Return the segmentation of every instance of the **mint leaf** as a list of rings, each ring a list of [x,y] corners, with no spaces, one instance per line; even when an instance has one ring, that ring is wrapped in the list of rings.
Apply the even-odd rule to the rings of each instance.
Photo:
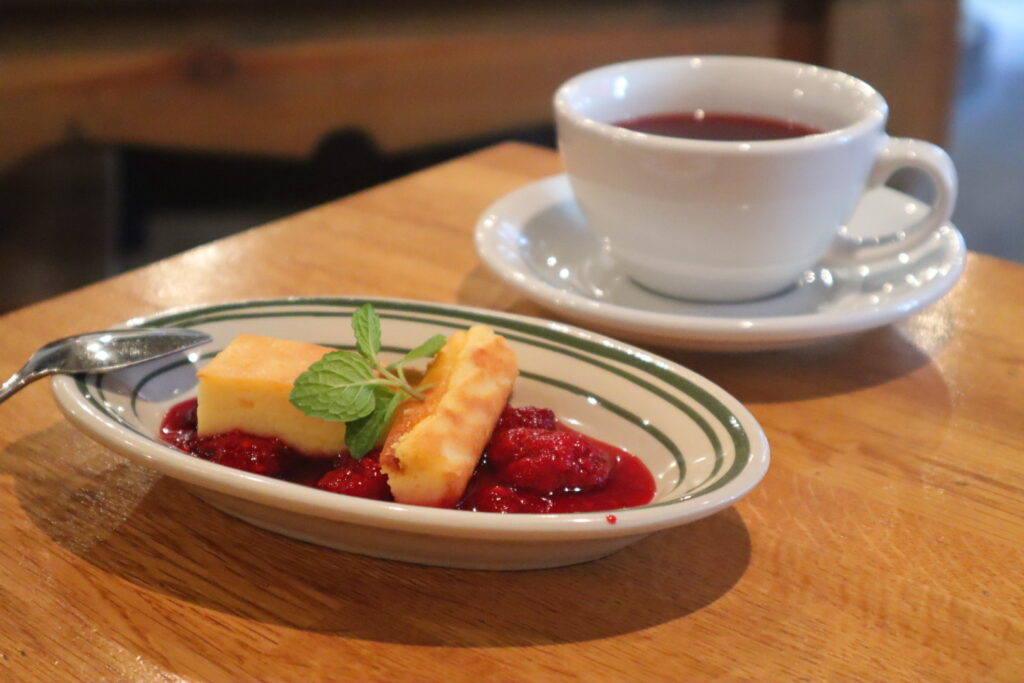
[[[404,398],[403,392],[393,391],[383,387],[377,387],[374,392],[375,408],[369,415],[347,423],[346,426],[345,443],[352,457],[357,460],[373,449],[388,426],[395,410]]]
[[[375,408],[374,389],[377,379],[369,363],[358,355],[347,351],[333,351],[314,363],[296,379],[289,397],[290,402],[305,414],[330,421],[349,422],[370,414]]]
[[[317,418],[346,423],[345,443],[353,458],[360,459],[375,446],[388,426],[397,407],[406,397],[424,401],[426,386],[414,387],[406,378],[404,366],[414,360],[435,355],[447,341],[443,335],[436,335],[411,350],[399,361],[385,367],[377,357],[381,349],[381,320],[370,303],[365,303],[353,312],[351,321],[358,353],[343,351],[329,352],[296,379],[289,397],[291,403],[305,414]]]
[[[389,366],[389,368],[395,368],[403,366],[409,362],[421,358],[433,356],[443,347],[447,340],[446,336],[438,334],[429,339],[406,353],[402,359],[395,363]]]
[[[354,312],[352,319],[352,326],[355,336],[357,348],[362,355],[374,365],[377,355],[381,347],[381,335],[380,320],[371,303],[365,303]]]

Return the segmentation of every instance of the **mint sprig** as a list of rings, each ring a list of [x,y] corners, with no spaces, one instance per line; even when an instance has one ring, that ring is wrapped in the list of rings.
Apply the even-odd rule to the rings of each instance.
[[[436,335],[411,350],[397,362],[384,366],[378,357],[381,347],[381,330],[379,317],[371,304],[365,303],[352,315],[352,326],[356,341],[356,351],[332,351],[314,363],[296,379],[289,397],[291,403],[305,414],[322,419],[346,423],[345,443],[353,458],[360,459],[373,448],[388,425],[397,406],[407,397],[423,400],[425,387],[415,387],[406,379],[405,366],[411,361],[435,355],[447,341],[443,335]]]
[[[387,427],[395,410],[404,397],[402,393],[378,386],[374,392],[374,410],[365,416],[346,423],[346,433],[345,437],[346,445],[354,458],[359,459],[373,448],[383,432]]]

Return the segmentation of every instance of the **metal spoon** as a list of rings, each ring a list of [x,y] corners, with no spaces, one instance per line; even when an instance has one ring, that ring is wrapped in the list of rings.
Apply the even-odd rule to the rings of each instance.
[[[171,354],[211,341],[211,337],[204,333],[192,330],[165,328],[139,328],[88,333],[65,338],[47,344],[34,353],[23,367],[0,386],[0,403],[35,380],[55,374],[100,373],[125,367]]]

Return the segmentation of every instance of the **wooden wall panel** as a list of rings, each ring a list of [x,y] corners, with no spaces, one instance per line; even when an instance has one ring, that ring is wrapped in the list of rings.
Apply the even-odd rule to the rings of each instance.
[[[834,0],[829,19],[829,37],[825,58],[829,64],[868,81],[885,96],[890,106],[889,131],[893,134],[923,138],[941,144],[946,143],[955,85],[955,74],[958,61],[958,0]]]
[[[0,166],[71,134],[102,142],[130,142],[203,149],[306,155],[328,131],[353,126],[368,129],[384,150],[396,150],[550,121],[550,96],[559,83],[580,70],[627,58],[686,53],[784,54],[797,58],[809,56],[783,27],[783,2],[765,0],[756,2],[682,3],[580,3],[518,4],[472,9],[468,5],[433,3],[431,11],[391,23],[383,10],[378,15],[299,11],[278,25],[279,9],[260,8],[240,22],[223,13],[178,15],[82,17],[77,27],[65,24],[75,16],[36,26],[27,20],[0,30],[0,89],[0,130],[18,132],[0,136]],[[815,27],[807,27],[795,35],[813,35]]]
[[[92,9],[6,12],[0,32],[0,169],[37,149],[72,136],[113,143],[140,143],[183,148],[305,156],[328,132],[352,126],[368,130],[386,152],[459,139],[550,121],[550,95],[562,80],[583,69],[623,59],[668,54],[721,53],[768,55],[835,65],[878,85],[891,102],[893,131],[940,141],[945,138],[956,57],[957,0],[760,0],[675,3],[640,0],[635,2],[401,3],[382,9],[344,4],[321,6],[262,4],[175,8],[118,6],[97,12]]]

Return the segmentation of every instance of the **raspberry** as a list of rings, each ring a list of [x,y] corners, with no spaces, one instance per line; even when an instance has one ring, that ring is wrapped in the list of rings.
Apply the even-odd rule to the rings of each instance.
[[[557,425],[554,412],[549,409],[544,409],[531,406],[516,408],[506,404],[499,419],[494,431],[496,432],[514,428],[526,427],[536,429],[555,430]]]
[[[346,454],[339,456],[336,468],[326,473],[316,484],[317,488],[336,493],[378,500],[392,500],[386,477],[380,468],[378,452],[372,452],[357,461]]]
[[[160,434],[163,441],[185,452],[191,452],[192,445],[196,437],[197,415],[197,401],[193,399],[181,403],[175,406],[170,410],[162,421]]]
[[[586,439],[572,432],[520,428],[507,430],[496,437],[493,452],[488,452],[488,458],[499,470],[498,477],[500,481],[521,490],[544,494],[560,491],[585,491],[597,488],[605,484],[611,472],[613,460],[610,455],[593,447]]]
[[[528,454],[525,449],[523,433],[527,431],[536,431],[525,428],[514,428],[494,432],[488,445],[485,456],[488,463],[496,469],[502,469],[512,462]]]
[[[475,494],[468,508],[474,510],[482,512],[505,513],[542,513],[549,512],[552,506],[552,502],[537,496],[518,493],[505,486],[496,485],[482,489]]]
[[[208,437],[200,437],[195,440],[192,450],[198,456],[216,463],[256,474],[274,477],[282,475],[291,459],[291,451],[285,444],[276,438],[255,436],[236,431]]]

